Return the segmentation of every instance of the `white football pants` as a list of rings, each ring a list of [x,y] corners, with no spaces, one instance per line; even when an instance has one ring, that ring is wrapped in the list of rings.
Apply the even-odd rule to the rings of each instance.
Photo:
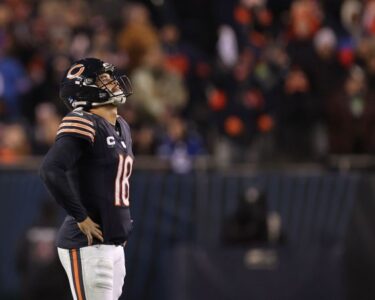
[[[61,262],[67,274],[74,300],[116,300],[121,296],[124,279],[126,274],[124,250],[123,246],[107,245],[94,245],[76,249],[66,249],[58,248],[58,254]]]

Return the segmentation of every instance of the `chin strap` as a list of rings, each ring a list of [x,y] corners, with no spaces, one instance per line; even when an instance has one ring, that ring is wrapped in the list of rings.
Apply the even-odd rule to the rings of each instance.
[[[109,104],[112,104],[116,106],[121,105],[125,103],[127,98],[121,93],[121,95],[114,96],[110,97],[107,101],[103,102],[93,102],[81,101],[77,101],[72,103],[72,106],[74,110],[80,108],[87,107],[85,108],[92,107],[97,107]]]
[[[126,102],[126,98],[122,92],[121,94],[110,97],[107,101],[103,102],[95,102],[91,103],[92,107],[96,107],[105,105],[109,104],[113,104],[117,106],[118,105],[124,104]]]

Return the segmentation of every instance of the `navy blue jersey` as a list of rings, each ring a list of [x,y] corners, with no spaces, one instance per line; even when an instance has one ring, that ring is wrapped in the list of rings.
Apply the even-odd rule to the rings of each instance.
[[[129,126],[123,118],[118,115],[115,127],[101,116],[81,111],[73,111],[63,118],[55,140],[74,137],[85,141],[89,144],[70,173],[70,177],[73,187],[88,215],[95,223],[99,224],[102,231],[105,244],[123,244],[127,239],[131,230],[132,224],[129,208],[129,181],[132,171],[133,159],[131,135]],[[76,220],[68,214],[58,234],[57,246],[63,248],[78,248],[88,245],[87,238],[79,229]],[[93,241],[99,243],[98,239]]]

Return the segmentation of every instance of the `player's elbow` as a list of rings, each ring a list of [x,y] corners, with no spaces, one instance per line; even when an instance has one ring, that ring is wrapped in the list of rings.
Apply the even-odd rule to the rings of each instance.
[[[44,159],[41,164],[39,170],[39,175],[41,179],[45,182],[47,181],[48,175],[49,174],[50,174],[52,168],[51,163]]]
[[[42,162],[39,169],[39,175],[44,182],[46,183],[52,180],[53,177],[55,177],[55,173],[56,174],[60,172],[60,169],[56,163],[47,156]]]

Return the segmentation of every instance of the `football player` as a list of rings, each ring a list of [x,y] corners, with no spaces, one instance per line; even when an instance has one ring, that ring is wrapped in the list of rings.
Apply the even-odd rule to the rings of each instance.
[[[71,110],[62,120],[56,136],[56,141],[47,154],[40,168],[41,176],[48,190],[68,214],[59,231],[57,241],[59,258],[67,274],[74,300],[112,300],[120,297],[126,272],[125,266],[124,247],[132,228],[132,222],[129,209],[129,179],[132,173],[133,159],[131,135],[129,127],[125,120],[117,114],[117,107],[125,102],[132,93],[130,81],[125,75],[118,77],[114,66],[94,58],[87,58],[75,62],[66,72],[60,86],[60,97]]]

